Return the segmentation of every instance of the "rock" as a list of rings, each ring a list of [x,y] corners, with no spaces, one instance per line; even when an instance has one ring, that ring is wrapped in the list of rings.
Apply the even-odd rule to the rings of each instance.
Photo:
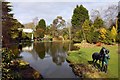
[[[72,64],[72,66],[71,66],[73,71],[75,74],[76,75],[80,77],[81,78],[100,78],[101,76],[100,77],[100,73],[97,69],[96,71],[96,68],[92,67],[92,65],[82,64]]]
[[[19,64],[22,66],[26,66],[30,64],[29,63],[25,61],[21,60],[19,60]]]
[[[28,68],[27,68],[23,70],[20,71],[22,78],[23,80],[27,79],[25,80],[39,80],[44,78],[38,73],[40,72],[38,72],[31,67],[30,67]]]
[[[37,71],[31,67],[30,67],[29,63],[23,60],[15,60],[10,62],[15,63],[17,63],[15,62],[19,63],[19,73],[21,74],[22,80],[26,80],[24,79],[29,80],[39,80],[43,78],[41,74]],[[18,66],[18,65],[17,64],[17,66]]]

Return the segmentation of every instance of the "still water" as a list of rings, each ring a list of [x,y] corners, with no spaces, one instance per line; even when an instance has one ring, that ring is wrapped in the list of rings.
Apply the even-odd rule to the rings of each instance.
[[[22,52],[19,54],[24,58],[22,59],[30,63],[30,66],[37,70],[37,71],[41,73],[41,75],[45,78],[76,78],[76,77],[73,72],[71,66],[70,68],[69,63],[67,63],[66,59],[67,55],[67,51],[71,50],[71,45],[72,45],[71,43],[57,42],[42,42],[38,43],[32,43],[23,47],[22,48]]]

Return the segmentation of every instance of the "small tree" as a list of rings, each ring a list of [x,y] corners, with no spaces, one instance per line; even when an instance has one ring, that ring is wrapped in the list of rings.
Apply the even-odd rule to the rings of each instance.
[[[111,38],[115,43],[117,35],[117,31],[115,27],[113,26],[111,30]]]
[[[99,37],[100,41],[106,44],[112,44],[111,37],[111,31],[108,29],[104,28],[100,28],[99,33],[100,33]]]
[[[83,35],[85,40],[87,39],[87,35],[90,31],[90,25],[88,24],[90,24],[89,20],[85,20],[85,21],[82,26]]]
[[[93,24],[96,29],[98,29],[102,27],[104,27],[104,21],[99,17],[98,17],[94,20],[94,24]]]
[[[38,29],[34,32],[35,37],[38,38],[43,38],[44,36],[44,30],[40,28]]]
[[[100,41],[99,37],[100,35],[99,31],[95,31],[94,33],[93,31],[93,43],[96,43]]]
[[[106,34],[107,32],[105,28],[100,28],[99,33],[100,31],[100,36],[101,40],[107,39],[106,38]]]
[[[78,31],[74,34],[74,38],[72,40],[75,42],[82,42],[84,39],[83,32],[84,31],[80,30]]]

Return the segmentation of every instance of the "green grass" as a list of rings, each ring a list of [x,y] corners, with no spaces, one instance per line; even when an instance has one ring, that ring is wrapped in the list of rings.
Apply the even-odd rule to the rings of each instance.
[[[84,63],[88,64],[88,61],[92,61],[92,57],[91,57],[94,52],[99,52],[102,47],[95,47],[93,48],[80,48],[80,50],[78,51],[73,51],[69,52],[69,56],[67,58],[70,62],[75,63]],[[108,75],[107,73],[108,78],[118,78],[118,46],[116,45],[112,46],[103,46],[106,48],[110,50],[110,54],[109,52],[110,58],[108,66]],[[99,61],[98,62],[99,64]]]

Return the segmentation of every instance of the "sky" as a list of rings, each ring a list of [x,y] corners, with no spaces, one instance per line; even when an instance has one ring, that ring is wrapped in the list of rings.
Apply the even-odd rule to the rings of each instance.
[[[27,23],[32,22],[35,17],[38,17],[39,21],[40,19],[44,19],[45,20],[47,25],[50,25],[54,19],[58,16],[62,16],[64,20],[68,21],[69,20],[70,20],[73,14],[73,11],[76,6],[77,5],[81,5],[81,4],[89,11],[89,15],[91,13],[92,9],[99,10],[100,10],[107,7],[107,6],[115,4],[116,5],[118,5],[119,0],[108,0],[110,1],[106,0],[25,0],[21,2],[21,0],[6,0],[10,2],[11,2],[13,7],[11,8],[13,9],[12,13],[14,13],[14,18],[19,19],[17,20],[23,24]]]

